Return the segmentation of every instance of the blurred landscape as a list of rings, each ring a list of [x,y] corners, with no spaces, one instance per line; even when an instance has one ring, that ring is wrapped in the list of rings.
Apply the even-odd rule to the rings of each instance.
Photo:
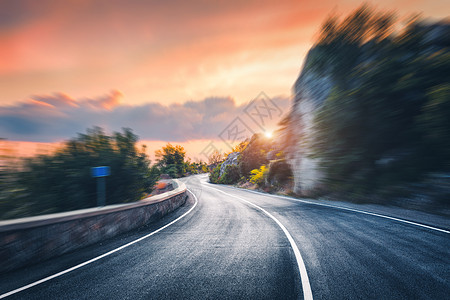
[[[86,134],[81,134],[49,154],[44,154],[22,159],[3,157],[4,161],[0,173],[2,187],[0,196],[1,212],[0,218],[7,219],[74,210],[97,206],[97,183],[91,175],[91,167],[96,166],[108,166],[112,171],[107,181],[106,190],[107,199],[106,205],[138,201],[149,195],[155,188],[161,174],[166,174],[171,178],[176,178],[191,174],[195,174],[207,172],[206,163],[201,162],[197,163],[186,159],[183,147],[168,145],[157,151],[156,155],[158,159],[157,163],[152,165],[145,151],[145,145],[140,149],[136,146],[138,138],[129,128],[108,137],[101,128],[96,127],[87,130]]]
[[[294,86],[294,102],[290,112],[281,123],[274,141],[256,135],[237,157],[237,163],[227,163],[226,168],[218,166],[210,179],[220,183],[244,183],[248,181],[267,190],[273,190],[283,185],[294,194],[309,197],[318,197],[401,206],[406,208],[423,210],[449,216],[450,196],[450,123],[448,118],[450,111],[450,25],[449,21],[429,22],[417,16],[401,22],[396,14],[376,11],[368,6],[363,6],[347,16],[340,18],[332,14],[324,23],[316,42],[307,55],[302,71]]]
[[[286,96],[272,97],[282,115],[272,127],[231,142],[229,150],[225,147],[207,155],[187,155],[184,147],[179,142],[202,140],[204,145],[209,139],[217,140],[220,133],[247,105],[226,97],[218,97],[166,106],[161,104],[119,105],[120,92],[116,91],[97,99],[84,98],[76,100],[62,93],[49,97],[33,97],[28,102],[0,107],[0,119],[2,139],[0,175],[0,219],[7,219],[79,209],[96,206],[96,181],[89,175],[93,166],[110,166],[111,172],[106,185],[107,205],[137,201],[151,193],[161,174],[174,178],[210,172],[210,182],[297,196],[392,205],[450,216],[450,23],[448,19],[431,20],[419,15],[407,16],[363,5],[346,15],[331,14],[324,20],[316,37],[303,62],[303,67],[294,85],[292,99]],[[38,141],[37,128],[47,132],[50,140],[64,136],[66,141],[53,142],[32,153],[16,154],[12,146],[18,135]],[[139,132],[145,132],[145,137],[169,141],[160,149],[147,149],[129,124],[135,124]],[[71,123],[85,127],[86,132],[73,137],[65,135]],[[107,128],[96,127],[93,119],[86,122],[86,116],[101,119]],[[154,159],[150,160],[149,152],[155,152]],[[118,131],[110,130],[118,127],[123,129]]]

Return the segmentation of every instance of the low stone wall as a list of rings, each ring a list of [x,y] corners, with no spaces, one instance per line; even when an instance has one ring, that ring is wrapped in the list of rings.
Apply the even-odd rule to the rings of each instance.
[[[0,222],[0,273],[4,273],[32,263],[45,260],[95,243],[157,220],[176,209],[185,203],[187,197],[185,184],[177,181],[177,188],[166,193],[150,197],[141,201],[133,203],[107,206],[100,208],[93,208],[67,212]]]

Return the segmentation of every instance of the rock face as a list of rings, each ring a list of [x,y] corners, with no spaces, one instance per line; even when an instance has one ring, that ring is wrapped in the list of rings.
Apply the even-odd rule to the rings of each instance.
[[[299,77],[293,86],[294,102],[289,117],[287,128],[284,132],[282,139],[291,143],[286,149],[288,162],[291,165],[294,177],[294,192],[299,194],[308,195],[314,194],[320,188],[324,177],[319,167],[319,159],[311,157],[312,151],[312,145],[314,133],[313,120],[316,114],[330,94],[333,88],[336,84],[331,67],[326,65],[321,68],[313,68],[314,62],[317,57],[323,55],[318,48],[312,48],[305,59],[304,66]],[[417,30],[421,31],[423,35],[421,43],[422,51],[434,52],[443,49],[448,49],[450,42],[450,24],[445,22],[428,25],[421,25]],[[357,59],[359,63],[370,62],[372,58],[369,49],[372,45],[368,44],[361,47],[361,54]],[[358,82],[352,82],[352,86],[358,85]],[[379,163],[385,163],[381,159]],[[343,78],[347,74],[342,74]]]
[[[220,176],[222,176],[224,174],[225,170],[228,165],[237,165],[238,163],[238,159],[240,152],[233,152],[229,154],[226,159],[222,164],[220,170]]]
[[[314,70],[303,69],[293,88],[294,96],[294,102],[291,113],[291,118],[289,126],[296,139],[293,149],[288,156],[294,177],[294,192],[300,194],[308,195],[313,193],[320,186],[322,175],[318,167],[319,160],[310,157],[313,132],[313,119],[316,112],[329,95],[334,84],[330,76],[325,72],[318,72]],[[314,48],[309,53],[305,61],[307,63],[311,55],[314,55]]]

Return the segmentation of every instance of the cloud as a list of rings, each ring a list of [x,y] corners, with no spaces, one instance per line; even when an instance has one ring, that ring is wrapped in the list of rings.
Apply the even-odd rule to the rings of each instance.
[[[229,95],[230,89],[238,101],[245,101],[262,89],[273,94],[287,94],[300,68],[302,53],[307,51],[304,39],[308,42],[327,9],[317,9],[296,0],[256,0],[242,1],[238,0],[207,2],[201,0],[187,1],[176,0],[166,1],[131,1],[115,0],[83,1],[71,0],[63,1],[41,0],[38,5],[33,0],[16,0],[0,2],[0,81],[4,82],[0,101],[13,103],[32,93],[47,93],[54,90],[63,90],[75,95],[82,95],[87,91],[93,94],[101,93],[110,86],[118,87],[127,94],[128,100],[134,104],[142,104],[145,98],[150,100],[165,99],[170,103],[180,102],[187,98],[202,99],[212,94]]]
[[[218,139],[218,135],[237,117],[241,117],[252,130],[257,131],[257,125],[243,112],[247,104],[239,105],[231,97],[209,97],[199,101],[190,101],[180,104],[165,105],[155,102],[137,106],[121,104],[122,93],[114,89],[108,94],[94,98],[88,98],[74,99],[67,95],[62,93],[44,96],[33,96],[27,101],[11,106],[0,106],[0,137],[15,140],[39,142],[52,142],[70,138],[92,126],[99,126],[105,128],[108,132],[117,131],[124,127],[131,128],[142,140],[176,141],[180,142],[205,139]],[[271,99],[279,108],[280,113],[275,116],[268,125],[273,129],[281,117],[281,112],[287,113],[290,105],[290,99],[281,97]]]
[[[287,94],[299,73],[303,58],[312,43],[323,21],[333,8],[344,13],[358,7],[360,1],[268,0],[191,1],[173,0],[168,1],[104,0],[89,1],[71,0],[58,1],[50,0],[2,0],[0,4],[0,61],[1,103],[13,103],[32,93],[47,93],[54,90],[69,91],[72,95],[97,94],[112,86],[118,87],[127,94],[128,100],[134,104],[142,104],[144,100],[166,99],[166,103],[179,102],[186,98],[201,99],[211,94],[229,95],[229,90],[238,101],[245,101],[262,89],[271,94]],[[423,10],[425,14],[446,17],[448,13],[449,1],[441,0],[430,1],[378,0],[377,7],[392,9],[401,8],[407,14]]]
[[[56,93],[52,95],[42,96],[36,95],[30,97],[32,103],[39,103],[43,105],[50,105],[53,107],[62,107],[66,106],[77,107],[78,105],[76,100],[67,95],[63,93]]]
[[[121,92],[117,90],[113,90],[109,95],[105,95],[105,96],[94,99],[85,99],[81,101],[82,104],[86,104],[92,108],[94,109],[107,110],[111,110],[113,109],[120,104],[120,101],[123,96]]]

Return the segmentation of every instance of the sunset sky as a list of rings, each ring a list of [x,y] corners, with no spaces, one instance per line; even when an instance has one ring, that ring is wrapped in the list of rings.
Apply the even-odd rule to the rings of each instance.
[[[219,140],[218,135],[235,117],[240,116],[247,103],[263,91],[276,102],[282,112],[287,112],[290,105],[291,88],[299,73],[305,54],[311,46],[322,22],[332,12],[346,14],[361,5],[360,1],[307,0],[295,1],[284,0],[272,1],[171,1],[67,0],[63,1],[33,0],[0,0],[0,136],[9,140],[54,143],[71,137],[96,124],[110,131],[130,126],[144,140],[150,144],[151,151],[168,141],[185,145],[191,157],[200,157],[199,152],[212,140]],[[397,11],[400,16],[421,12],[424,16],[436,19],[448,17],[450,6],[448,0],[426,1],[383,0],[374,2],[374,7],[381,10]]]

